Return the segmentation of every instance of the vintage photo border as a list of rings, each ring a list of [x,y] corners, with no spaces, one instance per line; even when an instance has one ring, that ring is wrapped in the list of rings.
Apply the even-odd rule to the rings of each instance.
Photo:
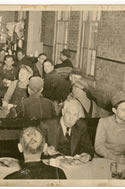
[[[111,179],[113,180],[22,180],[0,180],[0,186],[125,186],[125,181],[123,180],[115,180]],[[87,10],[94,10],[107,11],[116,10],[121,11],[125,11],[125,5],[84,5],[66,5],[62,4],[64,5],[0,5],[0,11],[15,11],[13,10],[20,11],[47,11],[51,10],[55,11],[60,10],[64,10],[68,11],[72,10],[76,11]]]

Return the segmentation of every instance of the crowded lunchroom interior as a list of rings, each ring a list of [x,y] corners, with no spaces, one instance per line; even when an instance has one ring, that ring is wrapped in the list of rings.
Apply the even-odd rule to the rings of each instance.
[[[92,10],[60,10],[14,11],[0,11],[0,170],[0,180],[21,179],[54,179],[58,180],[63,179],[67,180],[101,179],[125,179],[125,84],[125,71],[124,34],[125,10],[118,11]]]

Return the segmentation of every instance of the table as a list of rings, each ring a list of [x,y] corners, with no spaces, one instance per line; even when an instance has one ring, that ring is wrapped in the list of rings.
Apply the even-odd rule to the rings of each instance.
[[[20,165],[18,160],[14,158],[4,157],[6,158],[0,158],[0,179],[2,179],[9,174],[10,174],[16,171],[20,170]],[[14,166],[11,166],[9,167],[1,165],[1,162],[7,161],[6,160],[10,161],[14,160],[16,162]]]
[[[93,160],[86,163],[80,164],[81,165],[70,166],[72,165],[66,166],[59,166],[57,161],[57,166],[63,169],[68,179],[99,179],[112,179],[110,171],[110,163],[114,161],[104,158],[94,158]],[[123,171],[121,170],[125,169],[125,165],[121,164],[118,164],[118,172]]]
[[[57,167],[62,168],[64,171],[67,177],[67,179],[77,180],[87,179],[113,179],[111,178],[110,167],[110,163],[113,161],[108,159],[102,158],[95,158],[90,162],[88,162],[80,165],[70,166],[71,165],[64,167],[60,166],[57,161]],[[0,179],[2,179],[7,175],[11,173],[19,170],[20,168],[21,167],[17,165],[14,167],[4,167],[0,166]],[[118,171],[125,169],[125,165],[119,164],[118,165]],[[54,167],[55,165],[54,163],[50,163],[53,164]]]

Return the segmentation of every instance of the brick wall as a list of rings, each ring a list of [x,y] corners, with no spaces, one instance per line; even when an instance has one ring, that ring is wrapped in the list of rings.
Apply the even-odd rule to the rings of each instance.
[[[74,65],[75,65],[76,57],[77,47],[78,39],[79,29],[80,13],[79,11],[72,11],[70,17],[69,25],[68,34],[68,48],[73,51],[71,53],[71,58]]]
[[[80,16],[80,12],[78,11],[72,11],[71,14],[69,23],[68,38],[68,47],[69,49],[74,50],[76,51],[77,49],[78,36],[79,32],[79,26]]]
[[[42,14],[42,24],[41,29],[42,27],[41,35],[42,33],[41,38],[41,43],[42,41],[44,46],[43,48],[44,52],[48,55],[48,58],[52,58],[53,44],[54,35],[55,19],[55,11],[43,11]]]
[[[125,60],[125,11],[104,11],[103,13],[102,11],[101,21],[99,25],[98,35],[97,46],[97,56],[101,58],[96,58],[96,73],[95,77],[96,81],[96,88],[97,92],[99,92],[103,99],[103,101],[108,101],[109,97],[114,90],[119,90],[123,88],[125,88],[124,86],[125,76],[125,67],[124,63],[120,64],[118,61],[124,62]]]
[[[125,59],[125,21],[125,11],[104,11],[106,12],[102,12],[101,23],[100,21],[98,32],[99,33],[97,43],[97,55],[104,57],[110,58],[112,59],[124,61]]]
[[[43,11],[42,14],[42,30],[41,34],[42,34],[41,38],[42,42],[44,42],[46,44],[51,44],[52,46],[53,42],[54,31],[55,15],[55,11]]]

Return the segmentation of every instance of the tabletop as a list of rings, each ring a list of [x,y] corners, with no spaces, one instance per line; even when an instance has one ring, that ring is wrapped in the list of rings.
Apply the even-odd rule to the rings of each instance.
[[[112,179],[110,169],[110,164],[114,161],[104,158],[94,158],[93,160],[86,163],[84,163],[77,165],[59,165],[59,161],[56,159],[57,160],[52,159],[50,164],[53,166],[56,166],[64,170],[65,173],[67,177],[67,179],[77,180],[80,179]],[[0,158],[0,175],[0,179],[2,179],[7,175],[11,173],[19,170],[20,168],[18,160],[17,160],[13,158]],[[4,159],[9,159],[10,162],[13,159],[15,163],[8,167],[9,166],[4,166],[1,164],[1,160],[3,160]],[[120,172],[125,169],[125,165],[121,164],[118,164],[118,172]],[[6,164],[6,161],[5,162]]]
[[[110,164],[114,161],[104,158],[94,158],[93,160],[86,163],[84,163],[77,165],[59,165],[58,160],[57,163],[57,167],[59,167],[63,169],[68,179],[112,179],[110,168]],[[120,172],[125,169],[125,165],[121,164],[118,164],[118,172]],[[53,164],[52,162],[51,165]]]

